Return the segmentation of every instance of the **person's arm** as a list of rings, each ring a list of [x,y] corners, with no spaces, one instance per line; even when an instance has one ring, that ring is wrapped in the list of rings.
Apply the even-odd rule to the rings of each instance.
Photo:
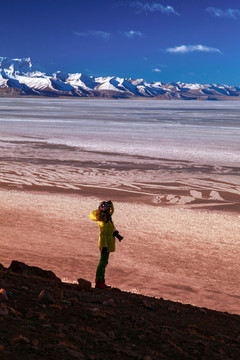
[[[98,217],[97,219],[98,215],[98,210],[95,210],[91,212],[90,215],[90,219],[93,221],[98,221]]]
[[[90,219],[94,221],[106,221],[107,217],[107,215],[103,212],[98,209],[90,213]]]

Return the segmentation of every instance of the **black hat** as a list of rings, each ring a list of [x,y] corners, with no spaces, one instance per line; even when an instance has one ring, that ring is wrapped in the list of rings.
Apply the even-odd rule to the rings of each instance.
[[[108,201],[104,201],[100,203],[99,208],[100,210],[104,212],[109,209],[110,209],[111,205],[112,204]]]

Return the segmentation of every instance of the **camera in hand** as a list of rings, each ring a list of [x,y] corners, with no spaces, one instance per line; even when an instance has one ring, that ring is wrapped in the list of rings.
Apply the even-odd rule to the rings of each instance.
[[[118,230],[114,231],[113,236],[114,236],[120,241],[124,238],[118,233],[120,232],[116,231]]]

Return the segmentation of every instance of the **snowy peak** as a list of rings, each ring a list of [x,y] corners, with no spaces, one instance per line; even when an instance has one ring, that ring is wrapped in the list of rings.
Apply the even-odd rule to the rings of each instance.
[[[92,90],[99,84],[95,81],[94,77],[90,77],[84,74],[80,73],[76,73],[72,74],[68,74],[67,80],[66,78],[65,80],[66,82],[77,88],[80,87],[81,89],[81,87],[86,90]]]
[[[0,95],[26,95],[57,96],[92,97],[124,98],[139,97],[149,97],[159,99],[205,100],[222,100],[231,98],[234,99],[240,99],[240,87],[224,85],[191,83],[173,82],[164,84],[158,81],[152,82],[148,82],[143,79],[122,78],[117,76],[96,77],[86,75],[80,72],[71,74],[58,71],[49,76],[44,73],[33,69],[32,63],[30,58],[16,59],[10,59],[6,57],[0,57]]]
[[[53,74],[53,77],[57,80],[59,80],[65,82],[67,79],[69,75],[70,74],[66,74],[60,71],[57,71],[57,72]]]
[[[33,68],[32,66],[31,59],[30,58],[16,59],[10,59],[6,57],[0,57],[0,68],[8,75],[15,75],[13,74],[22,75],[27,74],[33,72]]]

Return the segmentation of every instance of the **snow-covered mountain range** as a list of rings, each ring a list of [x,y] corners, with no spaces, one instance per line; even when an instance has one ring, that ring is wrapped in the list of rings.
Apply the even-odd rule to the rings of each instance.
[[[224,85],[188,83],[177,82],[164,84],[160,82],[148,82],[142,79],[121,78],[113,76],[101,77],[88,76],[81,73],[68,74],[58,71],[50,76],[34,69],[30,58],[18,59],[10,59],[6,57],[0,57],[0,96],[34,95],[56,97],[60,96],[83,97],[133,98],[134,97],[149,97],[161,99],[184,99],[189,100],[194,99],[205,100],[240,99],[240,87]]]

